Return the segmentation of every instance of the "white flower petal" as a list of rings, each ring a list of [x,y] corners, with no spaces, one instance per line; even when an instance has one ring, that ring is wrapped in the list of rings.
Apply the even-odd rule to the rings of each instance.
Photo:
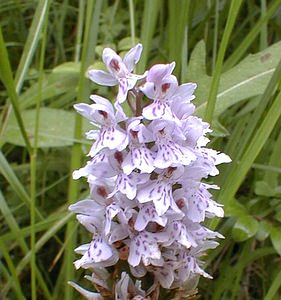
[[[122,164],[122,167],[125,174],[130,174],[135,168],[139,169],[142,173],[151,173],[154,169],[153,163],[154,159],[154,154],[147,148],[143,145],[142,145],[138,147],[136,146],[132,146],[129,153],[128,154]]]
[[[172,190],[171,185],[166,182],[162,180],[156,180],[158,181],[154,181],[150,184],[144,187],[138,192],[137,197],[140,203],[145,203],[151,201],[153,201],[156,210],[158,215],[161,216],[167,211],[171,204],[171,201],[173,201],[172,194]]]
[[[164,215],[160,217],[157,213],[155,207],[153,203],[148,203],[141,206],[135,222],[134,227],[136,230],[140,231],[144,230],[148,223],[151,222],[155,222],[164,227],[167,223],[168,220],[167,216]]]
[[[109,86],[114,86],[118,84],[118,80],[113,76],[109,73],[101,70],[89,70],[88,73],[88,77],[94,82],[100,85]]]
[[[89,248],[85,254],[78,260],[74,262],[76,269],[79,269],[80,267],[87,268],[92,265],[107,267],[115,264],[118,260],[119,259],[117,251],[104,241],[102,237],[96,237],[98,238],[94,238],[90,244]]]
[[[113,59],[119,62],[122,62],[122,60],[120,56],[116,54],[116,52],[110,48],[104,48],[102,57],[103,61],[107,67],[108,67],[110,63],[112,60]]]
[[[146,96],[147,97],[154,100],[155,98],[155,84],[153,82],[149,82],[147,81],[144,85],[140,87],[140,89]]]
[[[175,67],[175,62],[173,62],[169,64],[157,64],[151,67],[147,75],[147,81],[152,82],[156,83],[154,84],[159,84],[165,76],[167,76],[171,75],[172,72]]]
[[[140,58],[142,51],[143,48],[141,44],[137,44],[136,46],[129,50],[124,57],[123,61],[127,68],[129,72],[132,72],[134,68],[134,67],[138,62]]]
[[[104,300],[104,298],[98,293],[92,292],[85,289],[75,283],[71,281],[68,281],[68,284],[72,286],[74,288],[84,297],[89,300]]]

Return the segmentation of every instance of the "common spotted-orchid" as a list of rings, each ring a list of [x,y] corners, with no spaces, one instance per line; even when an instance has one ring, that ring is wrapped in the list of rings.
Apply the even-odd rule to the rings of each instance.
[[[224,154],[205,147],[209,140],[205,135],[211,131],[208,124],[192,114],[196,108],[191,101],[195,98],[193,93],[197,85],[193,83],[186,83],[179,85],[176,77],[172,73],[176,63],[154,65],[142,75],[134,75],[133,70],[141,55],[142,45],[138,44],[122,58],[109,48],[103,50],[103,60],[109,72],[94,70],[89,70],[89,78],[96,83],[108,86],[119,85],[119,90],[113,106],[109,100],[96,95],[92,95],[93,104],[74,104],[76,111],[88,119],[95,128],[86,133],[86,137],[94,141],[89,153],[90,159],[84,167],[73,172],[73,178],[86,177],[90,188],[89,197],[70,206],[70,210],[76,213],[78,221],[89,231],[91,241],[78,247],[75,252],[83,256],[74,262],[75,267],[87,269],[92,273],[85,277],[92,282],[96,291],[91,293],[74,283],[70,284],[88,299],[118,299],[122,300],[159,299],[161,293],[169,290],[170,295],[187,297],[195,291],[200,276],[211,278],[203,269],[203,264],[200,258],[209,249],[215,248],[219,243],[213,239],[224,237],[220,234],[210,230],[202,224],[207,218],[223,217],[223,206],[214,201],[209,190],[219,188],[204,181],[209,176],[214,176],[218,174],[217,164],[230,162],[230,158]],[[120,105],[127,100],[133,112],[128,116]]]

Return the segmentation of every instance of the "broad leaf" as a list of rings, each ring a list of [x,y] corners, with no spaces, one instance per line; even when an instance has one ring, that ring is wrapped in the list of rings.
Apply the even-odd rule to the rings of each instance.
[[[281,255],[281,227],[272,227],[270,233],[271,240],[275,250],[276,250],[279,255]]]
[[[256,219],[249,215],[247,215],[239,217],[234,226],[232,230],[232,235],[233,239],[239,242],[245,241],[246,240],[254,236],[257,232],[259,224],[258,223]]]
[[[53,97],[57,97],[67,92],[73,91],[73,95],[77,94],[76,93],[76,88],[78,84],[80,64],[72,62],[68,62],[54,68],[50,74],[45,76],[43,80],[42,93],[42,100],[49,99]],[[21,108],[27,108],[35,104],[38,96],[38,88],[39,90],[38,84],[33,84],[30,88],[25,91],[19,98]]]
[[[266,181],[257,181],[255,184],[255,192],[257,195],[269,197],[273,197],[275,194],[275,190],[271,187],[269,185]]]
[[[260,221],[262,222],[259,222],[259,225],[258,230],[256,234],[256,238],[260,241],[264,241],[269,235],[270,234],[271,226],[268,222],[264,221]]]
[[[261,95],[264,91],[280,59],[281,47],[281,41],[256,54],[249,55],[234,67],[226,72],[222,72],[214,115],[216,118],[227,109],[233,105],[251,97]],[[196,93],[197,98],[196,101],[197,107],[196,114],[202,117],[206,107],[206,103],[209,92],[211,77],[207,75],[205,66],[206,52],[204,43],[202,41],[197,44],[192,54],[189,65],[189,80],[197,83],[198,87]]]
[[[40,111],[40,119],[39,130],[38,147],[59,147],[72,145],[74,142],[74,134],[75,112],[71,112],[65,111],[61,109],[41,108]],[[7,128],[3,137],[3,141],[20,146],[25,146],[24,141],[20,132],[16,121],[13,114],[9,120]],[[22,112],[23,121],[24,121],[31,144],[35,143],[33,137],[35,124],[36,114],[35,110],[27,110]],[[90,128],[87,121],[85,121],[84,125],[83,132],[87,131]],[[80,142],[85,142],[83,141],[77,141]],[[92,125],[91,129],[93,129]]]

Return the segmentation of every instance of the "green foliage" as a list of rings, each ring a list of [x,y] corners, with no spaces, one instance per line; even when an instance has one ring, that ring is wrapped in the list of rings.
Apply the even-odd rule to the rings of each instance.
[[[68,280],[78,280],[82,272],[75,272],[72,263],[75,258],[73,251],[78,242],[88,239],[85,232],[78,229],[73,217],[67,210],[68,205],[85,196],[84,185],[71,179],[71,172],[82,165],[81,161],[89,146],[82,134],[87,129],[78,115],[73,112],[72,105],[77,102],[86,101],[91,93],[96,93],[112,98],[107,88],[91,84],[84,74],[88,67],[101,67],[101,53],[103,48],[110,45],[122,54],[134,44],[140,41],[145,48],[138,68],[139,73],[156,62],[166,63],[173,60],[177,63],[176,75],[183,81],[197,82],[196,114],[212,121],[212,147],[231,155],[233,162],[227,166],[221,167],[221,175],[213,180],[222,187],[216,196],[225,206],[226,218],[219,224],[217,219],[211,222],[211,226],[224,234],[225,238],[219,247],[207,256],[206,264],[214,280],[200,280],[199,293],[202,299],[255,299],[278,300],[281,296],[281,273],[280,269],[281,241],[281,162],[280,158],[281,144],[281,93],[280,89],[281,67],[280,57],[281,49],[281,0],[258,1],[188,0],[167,1],[155,0],[103,1],[99,0],[27,1],[10,0],[0,2],[1,31],[0,36],[0,207],[0,299],[77,299],[77,294],[67,284]]]
[[[84,143],[86,140],[74,140],[74,134],[75,118],[76,114],[74,112],[68,111],[62,109],[58,109],[43,107],[40,111],[40,119],[38,131],[38,142],[37,146],[40,148],[49,147],[61,147],[73,145],[75,141],[76,142]],[[11,114],[7,127],[3,136],[3,142],[12,144],[20,146],[25,146],[24,140],[23,140],[18,127],[15,117]],[[36,114],[34,109],[22,111],[22,117],[25,124],[27,133],[29,137],[31,143],[33,144],[34,140],[33,133],[35,128]],[[87,131],[90,129],[86,121],[83,131]]]

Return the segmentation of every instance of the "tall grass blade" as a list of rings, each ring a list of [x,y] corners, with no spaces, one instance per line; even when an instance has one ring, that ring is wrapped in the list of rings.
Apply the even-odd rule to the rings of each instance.
[[[250,32],[244,38],[241,43],[236,49],[233,53],[226,61],[224,65],[224,69],[227,70],[229,69],[237,63],[245,53],[246,51],[250,46],[256,37],[260,32],[262,27],[265,23],[269,21],[269,20],[278,9],[280,7],[281,1],[281,0],[275,0],[267,10],[266,15],[262,17],[259,21],[255,23]]]
[[[13,108],[20,130],[26,145],[26,147],[29,153],[32,153],[32,150],[29,139],[27,135],[25,127],[23,123],[19,108],[18,99],[13,78],[10,64],[2,33],[2,29],[0,27],[0,78],[5,86]]]
[[[99,22],[103,0],[94,1],[87,1],[87,13],[85,21],[85,29],[83,41],[83,47],[81,63],[80,77],[77,99],[79,101],[83,101],[89,97],[90,91],[90,85],[89,80],[85,78],[85,72],[87,68],[92,62],[95,54],[94,50],[96,46],[99,26]],[[72,237],[69,241],[68,247],[66,248],[64,261],[66,282],[74,278],[74,273],[73,264],[74,256],[73,252],[76,238],[74,234],[75,222],[73,221],[68,222],[66,234],[67,237]],[[82,150],[80,144],[75,143],[72,148],[72,158],[70,167],[72,171],[80,167],[81,163]],[[71,204],[77,200],[79,187],[78,182],[76,182],[71,178],[69,183],[68,194],[68,204]],[[81,139],[82,122],[81,118],[77,113],[75,128],[75,139]],[[73,299],[73,292],[72,288],[66,285],[65,288],[65,299]]]
[[[270,287],[267,293],[264,298],[264,300],[271,300],[278,299],[274,297],[277,293],[279,288],[280,288],[281,284],[281,269],[280,269]],[[281,295],[279,294],[280,295],[276,297],[278,297]]]
[[[147,66],[148,56],[150,50],[152,39],[156,24],[161,3],[163,3],[159,0],[155,0],[151,1],[149,0],[145,0],[144,5],[144,11],[141,32],[141,36],[140,34],[142,45],[143,43],[143,50],[141,58],[137,66],[137,70],[141,73],[145,70]]]
[[[232,0],[229,11],[227,21],[223,35],[221,44],[219,50],[216,64],[213,77],[211,83],[210,91],[208,97],[207,105],[205,113],[205,120],[210,123],[212,122],[213,115],[215,108],[216,100],[220,79],[225,52],[233,29],[238,12],[242,3],[242,0]]]
[[[281,91],[274,100],[270,108],[262,122],[251,140],[242,156],[240,161],[233,162],[231,170],[229,173],[230,174],[225,182],[225,184],[222,188],[219,197],[226,206],[233,200],[234,196],[245,177],[251,166],[260,152],[262,148],[266,142],[281,114]]]

